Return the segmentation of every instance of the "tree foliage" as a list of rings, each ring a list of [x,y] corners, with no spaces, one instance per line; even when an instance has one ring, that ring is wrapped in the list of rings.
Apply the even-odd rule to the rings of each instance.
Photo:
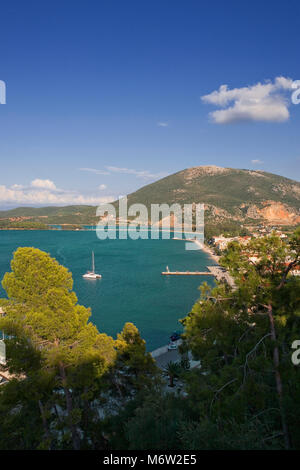
[[[295,423],[295,413],[299,421],[299,399],[295,395],[295,389],[298,390],[299,370],[291,362],[291,343],[299,335],[300,325],[300,279],[290,275],[291,268],[299,263],[300,245],[300,234],[298,230],[288,242],[284,242],[274,234],[268,237],[252,240],[245,247],[233,242],[221,260],[235,279],[235,289],[220,283],[212,289],[204,285],[201,289],[201,297],[184,321],[186,347],[190,348],[195,358],[201,359],[201,370],[191,374],[188,383],[189,394],[198,408],[200,415],[216,423],[234,419],[240,426],[246,426],[256,416],[260,417],[261,446],[277,443],[280,448],[300,447],[299,430]]]
[[[144,341],[140,338],[138,330],[131,324],[126,324],[123,331],[116,340],[99,331],[89,320],[90,310],[78,304],[76,295],[72,290],[73,282],[71,273],[46,253],[34,248],[19,248],[15,253],[11,265],[11,272],[5,275],[2,284],[7,293],[8,299],[2,299],[1,304],[5,314],[0,321],[0,328],[7,334],[8,368],[17,378],[0,390],[0,406],[9,409],[8,418],[1,423],[4,430],[10,427],[15,420],[24,421],[29,406],[33,413],[32,418],[40,424],[36,427],[38,441],[29,445],[50,448],[78,448],[106,446],[105,439],[102,435],[98,411],[108,402],[105,393],[108,387],[108,379],[121,361],[127,369],[127,381],[124,385],[124,396],[132,391],[128,383],[138,384],[141,376],[147,374],[151,383],[151,373],[156,370],[153,360],[146,352]],[[18,434],[18,440],[13,447],[27,448],[22,436]]]
[[[242,246],[235,242],[230,244],[221,261],[234,278],[234,288],[221,281],[213,287],[202,284],[200,298],[183,321],[182,363],[169,363],[164,371],[159,371],[138,330],[131,322],[126,324],[115,340],[100,331],[89,321],[91,311],[78,304],[70,272],[47,254],[33,248],[19,248],[14,255],[10,272],[4,276],[3,284],[8,296],[0,301],[5,314],[0,320],[0,329],[6,333],[8,371],[15,376],[8,384],[0,386],[0,449],[164,449],[168,450],[223,449],[300,449],[300,368],[291,362],[292,342],[300,337],[300,278],[292,275],[293,270],[300,262],[300,233],[299,229],[286,242],[274,234],[260,239],[254,239]],[[201,365],[193,370],[185,366],[189,352]],[[175,384],[176,377],[181,387],[167,387]]]

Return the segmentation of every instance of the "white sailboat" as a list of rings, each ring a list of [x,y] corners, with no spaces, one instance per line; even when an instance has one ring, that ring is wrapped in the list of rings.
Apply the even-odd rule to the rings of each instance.
[[[95,265],[94,256],[94,252],[92,252],[92,271],[88,271],[87,273],[83,275],[83,278],[88,279],[94,280],[98,279],[102,277],[100,274],[95,273]]]

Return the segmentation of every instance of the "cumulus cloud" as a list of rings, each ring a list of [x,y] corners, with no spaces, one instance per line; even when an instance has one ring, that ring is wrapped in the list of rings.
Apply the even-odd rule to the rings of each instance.
[[[161,122],[157,122],[157,126],[162,127],[168,127],[169,123],[168,125],[168,122],[164,122],[160,121]]]
[[[250,86],[239,88],[229,89],[227,85],[221,85],[219,89],[201,97],[203,102],[223,108],[210,113],[210,117],[214,123],[223,124],[245,121],[283,122],[289,119],[289,109],[288,111],[289,102],[286,96],[286,92],[293,89],[293,79],[282,77],[278,77],[273,81],[268,81]]]
[[[101,197],[94,195],[87,195],[81,194],[75,191],[58,189],[54,183],[49,180],[35,180],[27,187],[16,184],[9,187],[5,185],[0,185],[0,204],[25,205],[54,205],[74,204],[79,205],[84,204],[97,205],[101,203],[106,203],[115,200],[114,196]]]
[[[52,181],[48,179],[43,180],[41,179],[36,179],[31,182],[31,187],[36,188],[43,189],[47,189],[55,191],[57,189],[56,186],[53,181]]]
[[[263,164],[264,162],[258,159],[254,159],[250,161],[252,162],[250,163],[255,164]]]
[[[102,185],[99,185],[98,189],[100,190],[104,190],[108,187],[104,184],[100,184]]]

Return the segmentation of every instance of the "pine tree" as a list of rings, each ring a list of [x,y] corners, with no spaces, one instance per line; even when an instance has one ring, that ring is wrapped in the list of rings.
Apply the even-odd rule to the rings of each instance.
[[[235,242],[231,244],[220,262],[234,275],[236,289],[220,282],[212,289],[207,286],[202,286],[200,301],[196,303],[191,312],[183,321],[185,328],[185,344],[201,362],[201,370],[190,374],[188,380],[189,397],[198,407],[199,415],[203,418],[209,416],[212,421],[233,419],[246,423],[258,415],[260,422],[259,429],[267,434],[273,429],[273,440],[282,435],[285,448],[295,447],[299,446],[299,438],[294,422],[294,410],[300,409],[298,401],[291,404],[289,397],[294,396],[293,388],[297,387],[297,373],[291,361],[291,344],[300,325],[300,301],[299,297],[300,280],[290,275],[291,268],[299,263],[300,245],[300,234],[298,230],[287,243],[274,234],[260,239],[253,239],[247,246],[242,246]],[[270,435],[263,435],[261,439],[262,445],[270,439]]]
[[[57,381],[57,386],[63,393],[67,418],[65,423],[71,434],[73,448],[79,450],[83,424],[86,420],[83,413],[89,413],[87,404],[91,396],[90,392],[97,379],[103,375],[114,361],[116,353],[113,339],[104,334],[100,334],[95,326],[88,322],[91,313],[89,309],[78,305],[76,294],[72,291],[73,283],[71,273],[47,254],[35,248],[19,248],[15,253],[11,265],[12,271],[4,276],[2,284],[9,298],[1,302],[6,314],[1,320],[1,329],[13,338],[7,341],[8,349],[15,350],[8,362],[11,371],[24,373],[27,380],[40,378],[42,371],[47,372],[51,378],[54,374]],[[40,398],[37,398],[45,433],[47,428],[45,406]],[[40,354],[39,363],[35,364],[37,352]],[[81,405],[82,400],[86,405],[83,412]],[[26,361],[20,361],[20,353]],[[79,398],[84,390],[85,396]]]

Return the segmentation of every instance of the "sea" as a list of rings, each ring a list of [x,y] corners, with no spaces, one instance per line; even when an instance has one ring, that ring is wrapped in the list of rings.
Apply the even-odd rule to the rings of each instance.
[[[98,330],[114,337],[120,332],[127,321],[136,325],[146,343],[147,350],[151,351],[168,343],[170,335],[175,331],[181,331],[182,327],[179,321],[187,315],[200,295],[198,288],[205,281],[210,285],[214,285],[214,278],[210,276],[165,276],[161,274],[168,266],[171,271],[207,271],[206,266],[216,264],[203,250],[185,250],[186,241],[171,239],[113,239],[99,240],[94,230],[74,231],[57,230],[41,231],[1,230],[0,235],[0,280],[9,269],[15,249],[26,246],[38,248],[48,253],[73,273],[74,288],[80,304],[91,308],[91,321],[97,326]],[[95,255],[96,272],[102,275],[101,279],[95,281],[83,279],[82,275],[91,268],[93,250]],[[6,293],[0,286],[0,297],[5,297]]]

